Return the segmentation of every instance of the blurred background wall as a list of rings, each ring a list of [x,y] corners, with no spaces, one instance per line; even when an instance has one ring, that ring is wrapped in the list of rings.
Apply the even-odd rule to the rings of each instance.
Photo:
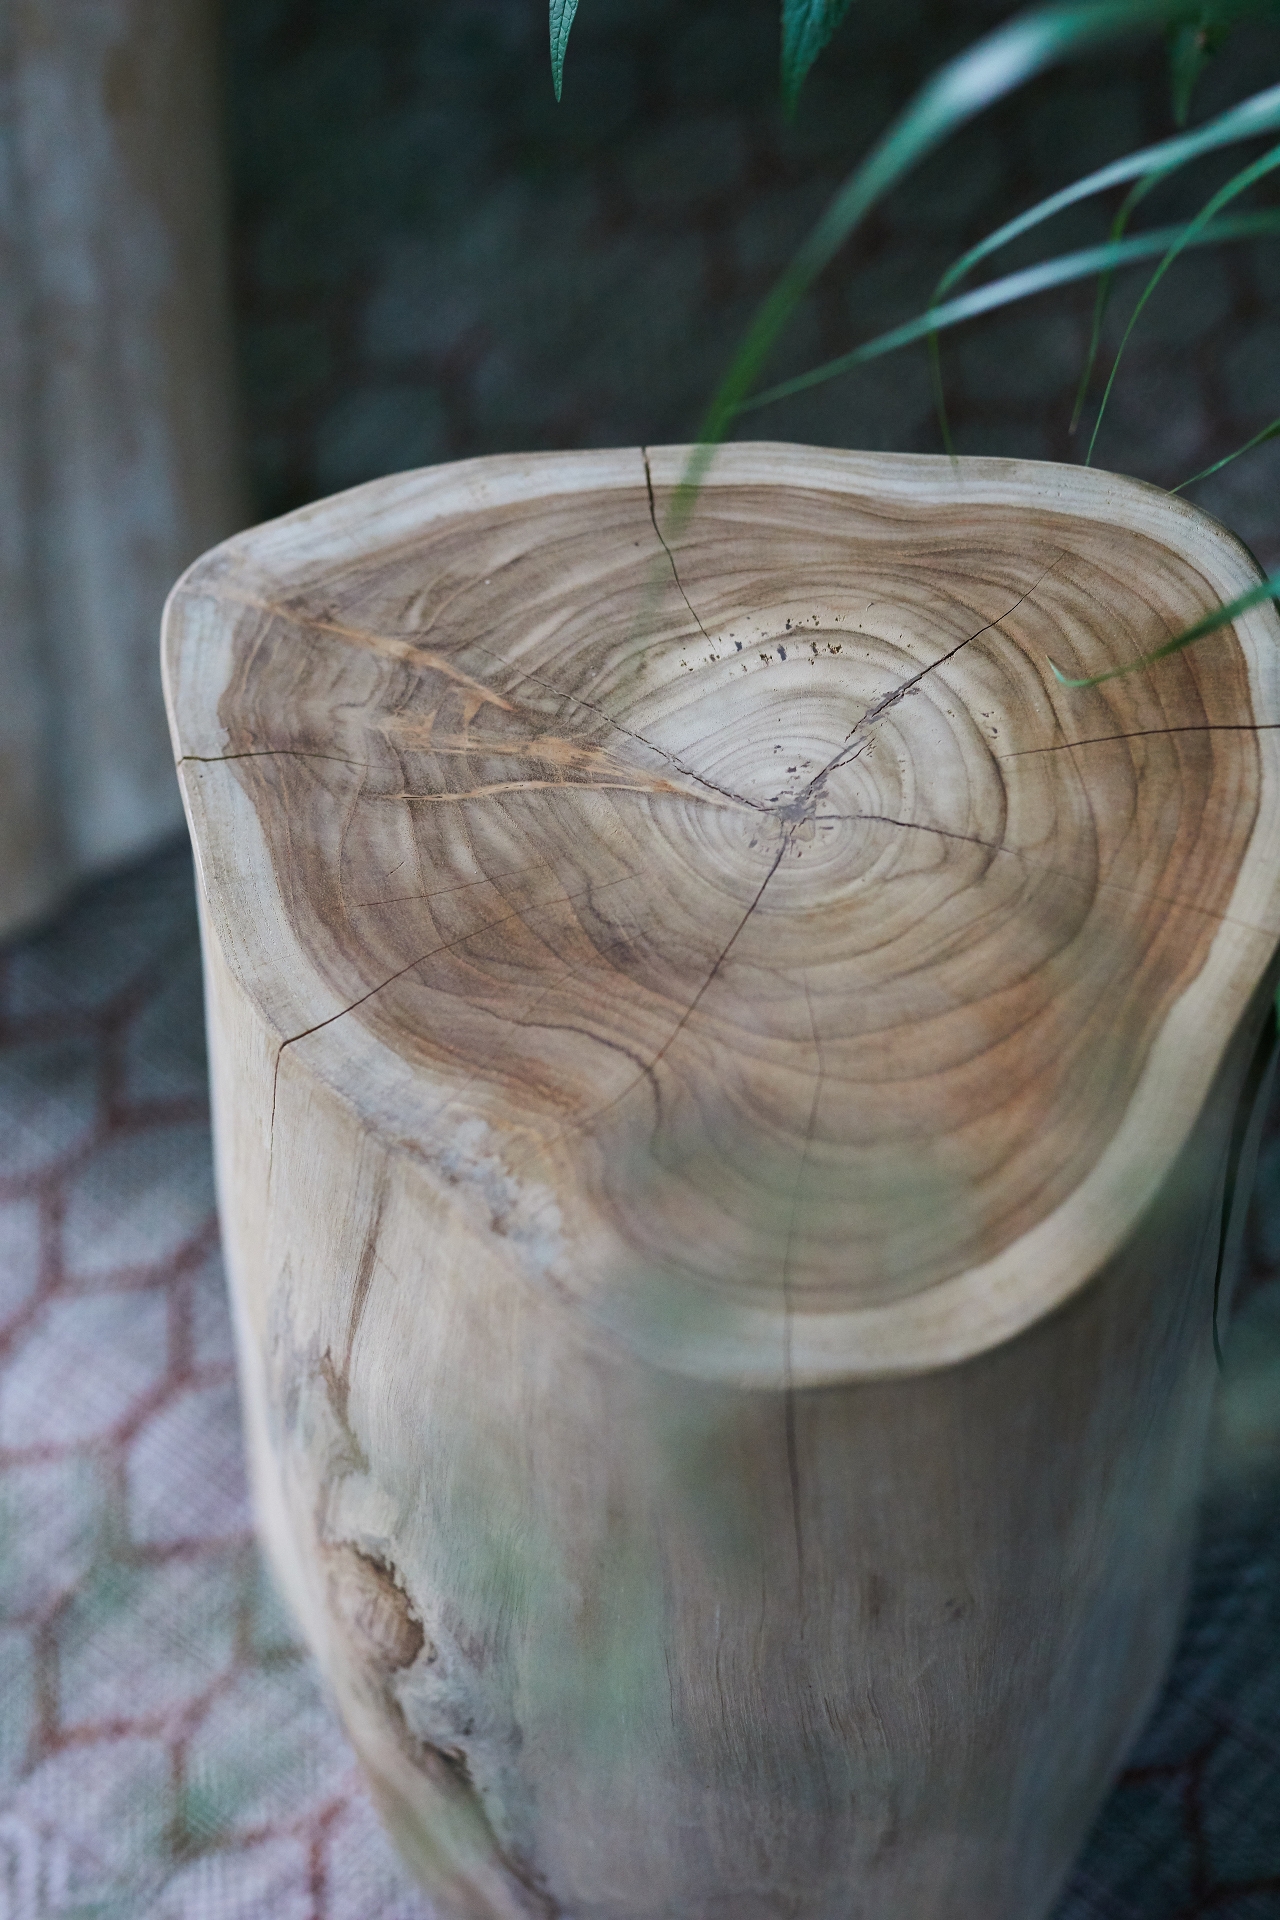
[[[688,439],[752,311],[842,177],[935,65],[1014,9],[1004,0],[856,0],[787,125],[778,106],[778,0],[582,0],[557,107],[548,70],[546,0],[4,0],[0,34],[0,934],[40,917],[79,875],[119,863],[177,828],[180,819],[161,712],[155,640],[163,593],[188,559],[236,526],[391,470],[490,451]],[[779,353],[777,373],[800,370],[919,310],[955,253],[1020,205],[1173,126],[1165,62],[1155,41],[1043,79],[969,128],[886,202],[818,285]],[[1261,245],[1190,256],[1174,269],[1135,335],[1100,443],[1098,462],[1174,485],[1280,414],[1280,253]],[[1068,420],[1089,333],[1093,289],[1084,284],[957,331],[945,351],[959,450],[1078,460]],[[752,435],[872,448],[937,449],[925,353],[919,347],[751,418]],[[1210,480],[1193,496],[1243,534],[1266,563],[1280,562],[1280,441]],[[1241,30],[1199,84],[1193,119],[1278,74],[1280,34]],[[1103,238],[1111,206],[1080,208],[1007,263]],[[1148,202],[1153,221],[1194,205],[1240,160],[1227,156]],[[1119,324],[1140,282],[1130,277],[1113,308]]]
[[[391,468],[500,450],[689,438],[752,310],[847,171],[936,64],[1017,10],[1010,0],[858,0],[811,74],[790,127],[778,107],[778,0],[580,0],[557,108],[548,71],[546,0],[227,0],[237,300],[257,505],[269,513]],[[1173,126],[1164,49],[1158,37],[1043,79],[954,139],[879,210],[817,289],[781,351],[778,372],[800,370],[921,309],[940,271],[1008,212]],[[1171,485],[1280,414],[1280,249],[1204,253],[1177,266],[1137,332],[1098,449],[1098,461]],[[945,358],[960,451],[1081,459],[1067,426],[1088,336],[1094,289],[1086,284],[953,333]],[[937,451],[924,348],[915,348],[742,423],[750,435],[861,447]],[[1280,445],[1271,445],[1197,496],[1276,559]],[[1280,74],[1280,33],[1242,30],[1199,83],[1192,120]],[[1104,238],[1116,195],[1042,230],[1008,265]],[[1244,159],[1230,156],[1148,201],[1142,216],[1156,223],[1199,201]],[[1143,278],[1120,280],[1115,315],[1123,320]]]
[[[216,10],[212,0],[5,0],[0,9],[0,935],[41,916],[75,880],[139,854],[181,824],[157,671],[157,623],[166,590],[182,566],[244,519],[226,292]]]

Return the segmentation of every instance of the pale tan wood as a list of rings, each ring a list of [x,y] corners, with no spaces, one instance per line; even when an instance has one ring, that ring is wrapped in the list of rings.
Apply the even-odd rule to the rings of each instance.
[[[1247,553],[1208,518],[1154,490],[1081,469],[741,445],[722,450],[688,522],[670,515],[685,449],[486,459],[379,482],[228,542],[179,583],[165,624],[169,710],[201,875],[221,1195],[263,1532],[402,1846],[447,1913],[1032,1920],[1047,1909],[1159,1682],[1178,1623],[1213,1375],[1212,1318],[1227,1174],[1247,1186],[1280,935],[1278,619],[1269,607],[1161,667],[1074,692],[1054,681],[1131,660],[1258,576]]]

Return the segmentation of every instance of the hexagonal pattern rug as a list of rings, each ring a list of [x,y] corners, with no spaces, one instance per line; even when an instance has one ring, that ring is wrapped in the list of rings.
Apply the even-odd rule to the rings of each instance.
[[[432,1920],[384,1839],[313,1667],[272,1591],[255,1546],[245,1488],[232,1351],[211,1185],[197,932],[189,857],[178,847],[88,893],[52,929],[0,955],[0,1920],[266,1920]],[[1280,1136],[1267,1144],[1253,1219],[1247,1295],[1232,1328],[1196,1586],[1181,1650],[1160,1707],[1102,1815],[1057,1920],[1280,1920]]]

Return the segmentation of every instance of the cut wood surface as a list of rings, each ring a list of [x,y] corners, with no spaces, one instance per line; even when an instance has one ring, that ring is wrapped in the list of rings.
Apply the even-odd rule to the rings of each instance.
[[[268,1537],[402,1843],[449,1910],[467,1914],[1018,1917],[1044,1913],[1159,1678],[1177,1622],[1211,1380],[1224,1195],[1246,1185],[1280,927],[1280,619],[1267,607],[1173,659],[1084,691],[1058,684],[1135,660],[1258,577],[1249,555],[1207,517],[1155,490],[1083,469],[743,445],[722,449],[689,517],[672,512],[685,449],[490,458],[379,482],[233,540],[185,576],[167,617],[166,681],[203,894],[222,1199],[260,1507]]]

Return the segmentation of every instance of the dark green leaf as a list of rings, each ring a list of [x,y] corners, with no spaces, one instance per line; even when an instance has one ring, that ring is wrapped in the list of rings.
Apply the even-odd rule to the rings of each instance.
[[[1078,428],[1101,348],[1102,333],[1115,274],[1110,271],[1100,276],[1096,292],[1089,344],[1077,389],[1068,431],[1074,435]],[[1166,175],[1162,171],[1149,173],[1137,181],[1126,196],[1113,220],[1109,235],[1109,240],[1118,241],[1125,236],[1130,218],[1143,197]]]
[[[852,0],[782,0],[782,33],[781,74],[784,109],[789,116],[794,113],[800,92],[808,72],[845,17]]]
[[[577,10],[578,0],[550,0],[550,45],[553,82],[557,101],[561,100],[563,81],[564,62],[570,32]]]

